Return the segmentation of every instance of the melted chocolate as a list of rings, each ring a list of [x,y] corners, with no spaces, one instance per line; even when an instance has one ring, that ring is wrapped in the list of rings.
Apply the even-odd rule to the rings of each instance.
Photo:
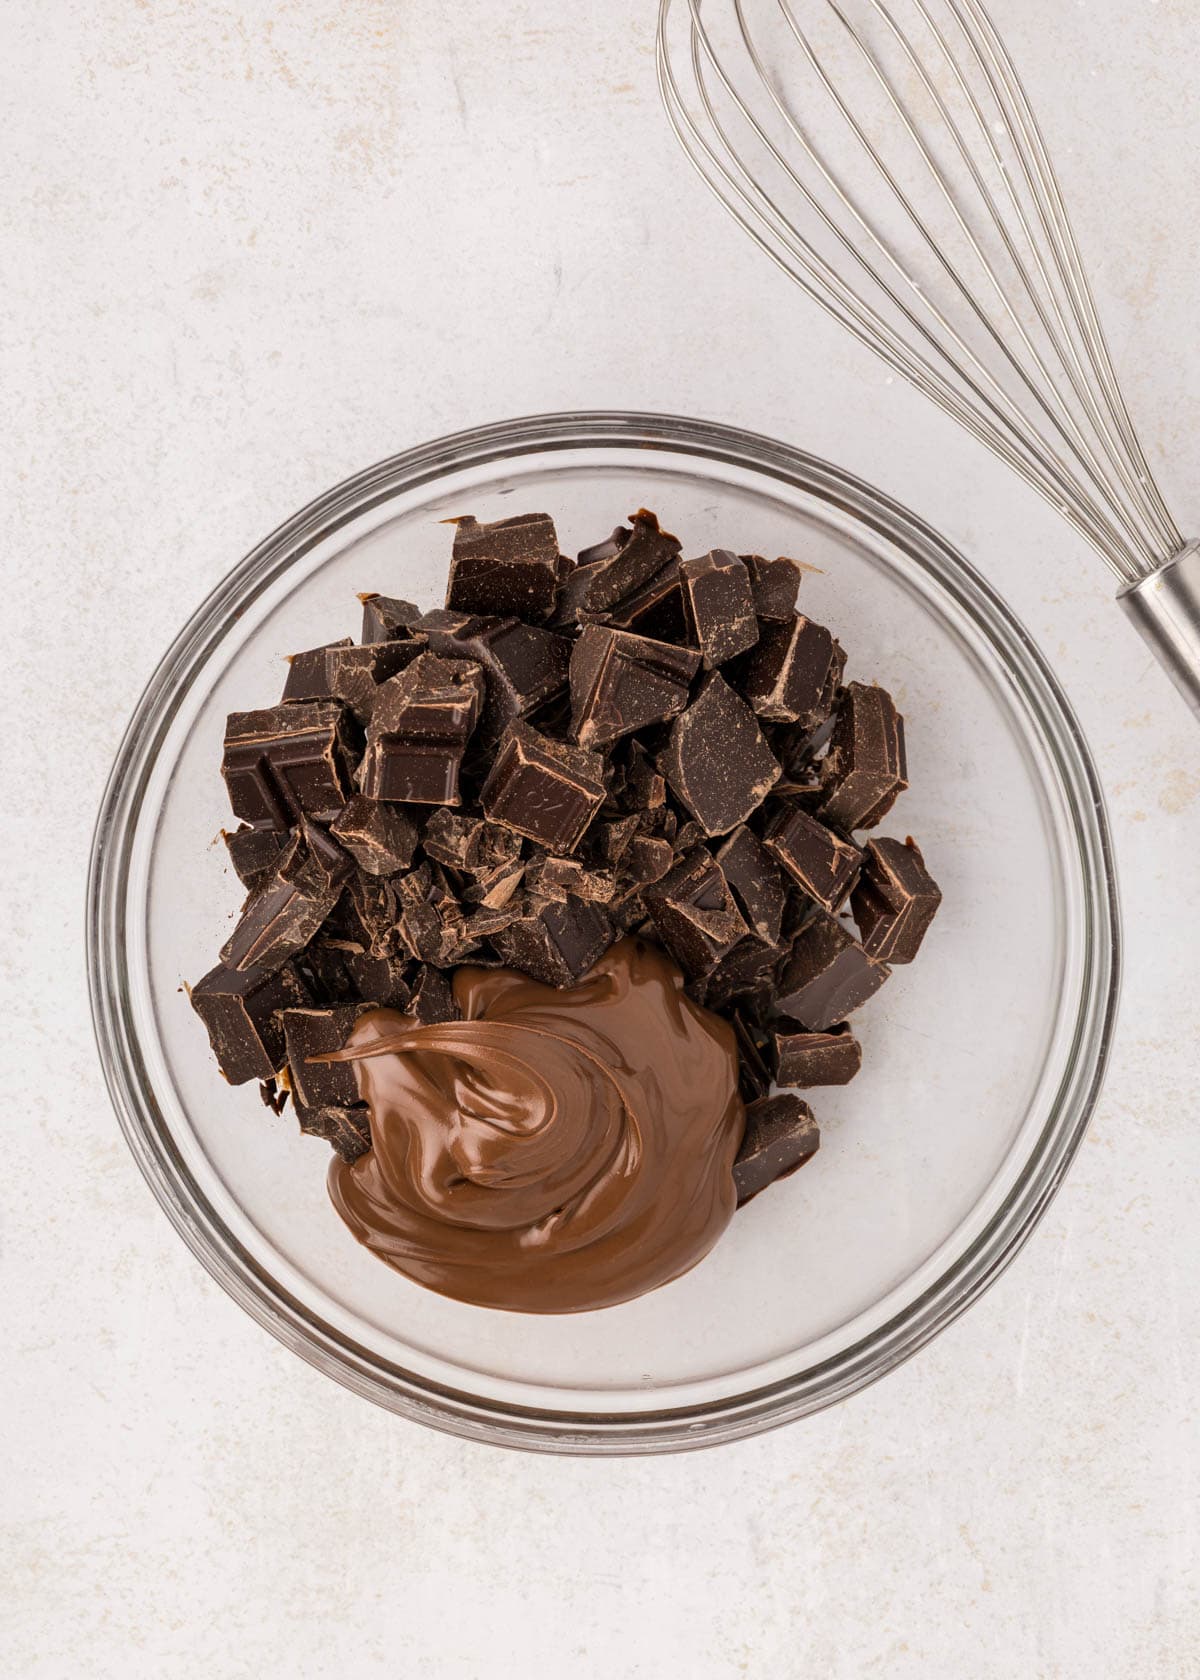
[[[538,1313],[582,1311],[629,1300],[684,1273],[708,1252],[732,1216],[737,1198],[731,1169],[745,1128],[734,1037],[730,1026],[686,997],[681,972],[662,951],[634,937],[611,947],[581,985],[558,991],[514,971],[459,967],[452,982],[462,1020],[422,1027],[394,1010],[363,1014],[337,1058],[354,1062],[360,1095],[369,1107],[373,1149],[352,1163],[333,1161],[328,1184],[335,1207],[358,1240],[399,1271],[439,1293],[483,1306]]]

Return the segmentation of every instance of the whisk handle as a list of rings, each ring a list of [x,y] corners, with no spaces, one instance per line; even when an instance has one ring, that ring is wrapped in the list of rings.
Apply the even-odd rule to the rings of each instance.
[[[1148,576],[1122,590],[1117,598],[1137,627],[1193,711],[1200,715],[1200,542],[1192,542]]]

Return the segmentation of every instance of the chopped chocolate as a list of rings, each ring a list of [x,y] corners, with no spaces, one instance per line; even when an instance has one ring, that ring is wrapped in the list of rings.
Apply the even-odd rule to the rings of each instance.
[[[787,891],[777,865],[754,833],[742,825],[732,831],[716,852],[716,859],[722,870],[748,927],[767,945],[775,946],[780,938]]]
[[[675,863],[675,852],[670,842],[660,838],[636,834],[619,860],[618,873],[623,884],[644,887],[662,880]]]
[[[786,557],[771,559],[754,554],[740,556],[748,571],[756,615],[761,620],[787,623],[793,619],[802,569],[798,563]]]
[[[626,763],[623,808],[640,814],[658,811],[664,804],[666,795],[666,782],[640,743],[634,741],[627,744],[628,756]]]
[[[478,816],[471,816],[443,808],[431,814],[424,831],[423,844],[427,855],[446,866],[472,874],[492,870],[496,865],[512,863],[520,857],[522,841],[512,831]]]
[[[396,889],[390,880],[359,873],[349,876],[335,916],[330,918],[330,931],[337,930],[372,957],[382,957],[396,954],[399,947],[396,926],[399,909]]]
[[[212,1050],[225,1079],[232,1085],[273,1078],[285,1061],[284,1037],[279,1017],[281,1010],[306,1005],[312,1000],[294,964],[287,963],[275,970],[251,969],[238,972],[219,964],[190,990],[190,1002],[206,1028]]]
[[[609,625],[668,643],[687,643],[690,638],[690,625],[679,560],[672,560],[645,583],[622,598],[600,616]]]
[[[407,669],[381,685],[367,734],[367,747],[360,774],[361,791],[370,798],[402,802],[457,805],[460,801],[459,774],[465,749],[477,721],[483,698],[484,678],[477,663],[463,660],[446,660],[425,651]]]
[[[914,960],[942,899],[940,890],[927,871],[919,847],[910,839],[904,844],[894,839],[883,838],[867,842],[864,872],[852,898],[852,907],[864,949],[872,956],[894,963],[907,963]]]
[[[572,732],[581,746],[588,748],[604,746],[647,725],[676,716],[687,704],[690,683],[700,664],[700,656],[693,651],[596,624],[588,624],[575,643],[570,659],[570,684],[572,707]]]
[[[272,828],[253,828],[243,825],[233,832],[221,830],[232,866],[243,885],[250,889],[259,886],[271,873],[291,839],[291,831]]]
[[[332,1008],[287,1009],[282,1013],[282,1021],[290,1083],[298,1106],[317,1108],[329,1105],[347,1107],[358,1103],[359,1097],[353,1063],[309,1060],[342,1049],[358,1017],[368,1005],[351,1004]]]
[[[560,988],[577,983],[613,942],[616,934],[612,923],[602,909],[573,897],[562,903],[548,902],[492,937],[492,944],[503,962],[545,983]]]
[[[829,912],[835,912],[848,896],[858,877],[863,858],[860,849],[797,806],[784,806],[771,819],[764,838],[765,846],[809,896]]]
[[[581,602],[583,608],[592,612],[604,611],[642,587],[659,573],[680,553],[681,545],[675,537],[661,530],[654,514],[643,509],[631,517],[631,533],[612,557],[596,562],[597,570],[588,580]]]
[[[407,640],[413,635],[414,627],[421,615],[418,607],[409,601],[367,592],[358,597],[363,607],[362,631],[360,639],[364,645],[393,640]]]
[[[771,1075],[767,1057],[768,1035],[746,1010],[736,1007],[729,1015],[739,1054],[739,1087],[745,1100],[749,1102],[766,1095],[771,1085]]]
[[[769,985],[774,968],[784,953],[782,946],[768,942],[751,932],[744,938],[722,959],[705,979],[697,999],[713,1010],[722,1011],[737,999],[758,998]]]
[[[366,724],[371,717],[379,685],[410,665],[423,649],[423,641],[415,639],[385,641],[357,647],[347,638],[333,644],[292,655],[282,698],[285,703],[337,700],[346,704],[361,724]]]
[[[373,875],[387,876],[408,867],[412,862],[418,840],[418,832],[412,820],[395,805],[354,795],[330,826],[330,832],[361,868]]]
[[[463,613],[518,617],[528,622],[542,622],[552,616],[557,598],[560,553],[554,523],[546,513],[522,515],[483,525],[470,516],[456,520],[445,606]]]
[[[435,1025],[458,1019],[460,1014],[449,979],[436,968],[423,965],[413,986],[407,1012],[419,1025]]]
[[[356,758],[344,706],[335,702],[319,702],[230,714],[227,722],[222,769],[234,815],[254,828],[272,827],[285,832],[305,814],[320,822],[331,822],[352,794],[351,777]]]
[[[220,953],[223,963],[237,971],[277,969],[309,943],[335,905],[351,867],[350,860],[319,827],[304,820],[270,876],[246,900],[239,922]]]
[[[875,826],[890,810],[897,796],[908,787],[903,720],[888,693],[881,687],[852,682],[845,689],[823,768],[821,816],[847,831]]]
[[[302,1133],[319,1137],[329,1142],[340,1157],[350,1164],[367,1152],[371,1146],[369,1111],[365,1104],[350,1106],[327,1105],[310,1109],[297,1102],[296,1113]]]
[[[483,738],[494,742],[511,720],[528,715],[566,690],[572,644],[564,637],[538,626],[525,624],[516,619],[431,613],[423,621],[431,650],[444,656],[474,659],[484,668],[486,695],[479,727]],[[439,618],[450,623],[435,624]]]
[[[590,852],[603,863],[617,864],[625,854],[639,829],[639,818],[635,813],[627,816],[595,821],[590,828],[587,836]]]
[[[742,1207],[771,1184],[795,1172],[816,1154],[819,1147],[819,1128],[808,1104],[791,1094],[777,1094],[749,1103],[746,1112],[746,1130],[733,1170],[738,1206]]]
[[[849,1025],[842,1023],[825,1032],[809,1032],[791,1021],[781,1020],[775,1024],[773,1035],[773,1062],[775,1081],[782,1086],[807,1088],[818,1086],[844,1085],[854,1078],[861,1068],[862,1050]]]
[[[260,1082],[259,1089],[260,1098],[264,1106],[277,1116],[282,1115],[292,1094],[287,1086],[281,1086],[273,1076]]]
[[[729,551],[717,549],[696,558],[681,561],[680,571],[685,591],[689,623],[702,652],[704,666],[713,668],[750,649],[760,638],[749,574],[741,559]]]
[[[434,874],[429,864],[422,864],[419,868],[394,880],[398,911],[397,932],[405,948],[421,961],[439,966],[448,966],[465,956],[474,943],[466,932],[466,916],[462,908]]]
[[[587,866],[576,859],[541,854],[526,870],[525,883],[532,893],[562,902],[569,894],[589,902],[606,903],[611,901],[617,888],[612,872]]]
[[[694,979],[708,974],[748,931],[721,869],[707,851],[699,846],[677,863],[663,879],[646,888],[642,897],[661,943],[674,955],[686,975]]]
[[[617,555],[630,539],[632,532],[628,527],[618,525],[614,529],[609,537],[594,545],[578,552],[577,561],[580,567],[587,566],[611,559]]]
[[[838,922],[822,914],[809,921],[798,936],[779,979],[778,1009],[812,1031],[826,1032],[867,1001],[889,977],[890,968],[865,952],[856,939]]]
[[[751,651],[741,669],[740,690],[761,718],[792,723],[799,731],[810,732],[830,713],[846,657],[827,628],[799,615],[782,624],[765,623],[757,646]]]
[[[508,904],[522,884],[527,865],[519,857],[511,861],[498,863],[479,872],[464,893],[464,901],[492,909],[502,908]]]
[[[573,852],[605,797],[602,760],[594,753],[545,737],[523,724],[513,724],[505,733],[480,796],[486,817],[536,841],[557,854]]]
[[[349,996],[377,1006],[403,1010],[408,1006],[410,989],[408,983],[410,964],[404,956],[397,954],[375,957],[366,952],[345,952],[343,965],[350,982]],[[342,1001],[343,994],[332,994],[335,1001]]]
[[[668,743],[658,765],[675,795],[710,836],[724,834],[745,820],[761,803],[780,775],[779,766],[766,744],[752,710],[716,671],[705,676],[695,701],[672,724]]]

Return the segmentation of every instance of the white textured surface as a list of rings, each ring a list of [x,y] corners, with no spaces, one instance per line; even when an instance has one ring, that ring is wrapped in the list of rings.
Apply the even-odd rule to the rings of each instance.
[[[1197,1368],[1200,735],[1118,616],[1100,568],[1044,509],[813,312],[726,224],[677,156],[656,105],[650,0],[565,5],[425,0],[11,0],[0,11],[0,78],[8,118],[0,225],[5,607],[4,996],[8,1093],[0,1282],[0,1674],[20,1679],[427,1675],[452,1680],[696,1677],[1123,1680],[1200,1675]],[[245,1318],[186,1254],[135,1172],[108,1107],[89,1038],[80,936],[88,826],[125,717],[171,633],[235,558],[310,495],[378,456],[455,427],[516,412],[623,405],[700,413],[783,435],[858,472],[914,507],[997,579],[1056,661],[1097,753],[1115,820],[1128,932],[1127,998],[1108,1091],[1068,1184],[1018,1262],[968,1316],[901,1372],[829,1415],[718,1453],[628,1464],[540,1460],[459,1444],[374,1411],[303,1366]],[[1057,153],[1130,400],[1182,524],[1200,532],[1200,350],[1196,349],[1195,0],[994,1]]]

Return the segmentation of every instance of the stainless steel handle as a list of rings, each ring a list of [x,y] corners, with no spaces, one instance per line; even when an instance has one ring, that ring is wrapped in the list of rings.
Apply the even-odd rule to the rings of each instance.
[[[1193,711],[1200,716],[1200,542],[1192,542],[1153,573],[1121,590],[1117,598],[1137,627]]]

